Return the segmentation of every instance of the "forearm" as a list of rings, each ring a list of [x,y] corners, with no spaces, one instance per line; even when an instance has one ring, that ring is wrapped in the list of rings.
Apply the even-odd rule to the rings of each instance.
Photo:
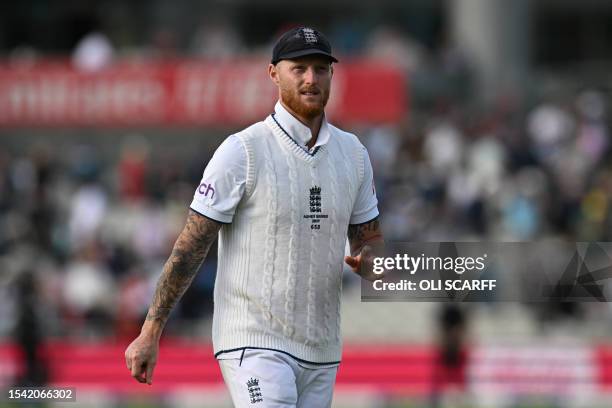
[[[217,235],[220,225],[191,211],[185,227],[179,236],[168,259],[165,264],[161,275],[158,281],[155,292],[142,329],[143,333],[159,338],[171,312],[192,282]]]
[[[350,247],[351,256],[357,256],[361,251],[365,245],[384,244],[384,238],[381,230],[380,229],[380,224],[378,218],[376,218],[368,223],[357,225],[350,225],[348,231],[348,236]]]
[[[171,255],[164,265],[163,271],[157,283],[156,289],[143,326],[143,331],[159,338],[172,310],[190,285],[205,257],[198,254],[186,254],[176,250],[176,245]]]

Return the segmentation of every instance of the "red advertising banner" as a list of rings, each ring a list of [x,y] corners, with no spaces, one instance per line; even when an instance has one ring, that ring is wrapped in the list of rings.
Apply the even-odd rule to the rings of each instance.
[[[120,63],[96,73],[80,72],[63,63],[44,63],[29,67],[12,67],[0,64],[0,127],[41,126],[140,126],[163,125],[232,126],[260,120],[272,110],[277,97],[277,89],[268,78],[266,60],[236,60],[223,62],[183,61],[168,63]],[[407,111],[406,81],[403,73],[396,68],[369,61],[354,61],[336,65],[327,114],[334,121],[342,123],[391,123],[399,121]]]

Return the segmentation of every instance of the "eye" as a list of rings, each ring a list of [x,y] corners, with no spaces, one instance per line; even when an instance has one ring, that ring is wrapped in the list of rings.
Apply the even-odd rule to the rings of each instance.
[[[301,65],[297,65],[292,68],[292,70],[295,72],[301,72],[305,71],[305,66]]]

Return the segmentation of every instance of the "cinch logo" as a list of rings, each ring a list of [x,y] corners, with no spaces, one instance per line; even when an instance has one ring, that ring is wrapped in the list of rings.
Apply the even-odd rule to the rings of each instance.
[[[210,199],[214,198],[215,191],[211,184],[210,184],[203,183],[199,185],[198,190],[199,193],[204,195],[204,196],[208,197],[209,193],[211,193]]]

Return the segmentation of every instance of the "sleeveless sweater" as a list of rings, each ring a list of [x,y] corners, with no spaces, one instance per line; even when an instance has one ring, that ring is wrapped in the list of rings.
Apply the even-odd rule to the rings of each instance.
[[[222,226],[219,235],[217,275],[214,292],[213,341],[215,354],[246,347],[274,349],[288,353],[297,358],[316,363],[339,362],[341,355],[340,306],[343,260],[349,222],[358,191],[364,176],[364,162],[363,147],[355,136],[330,125],[330,141],[310,154],[302,149],[270,114],[266,119],[236,134],[246,151],[248,164],[245,193],[236,210],[233,222]]]

